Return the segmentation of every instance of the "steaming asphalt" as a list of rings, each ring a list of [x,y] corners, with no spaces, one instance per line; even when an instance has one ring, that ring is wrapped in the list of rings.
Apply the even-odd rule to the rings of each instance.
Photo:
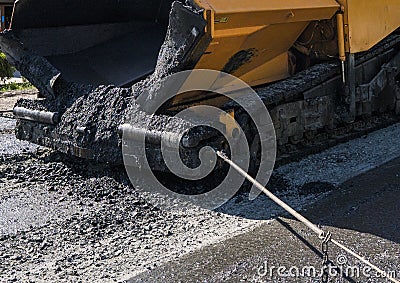
[[[122,168],[104,168],[84,163],[78,164],[65,160],[55,152],[15,140],[12,133],[13,120],[0,117],[0,282],[119,282],[124,280],[154,282],[220,282],[224,280],[234,282],[253,280],[257,282],[319,282],[303,278],[257,277],[257,269],[265,261],[274,265],[310,264],[320,268],[321,260],[312,248],[319,248],[318,240],[295,221],[289,219],[273,220],[283,212],[263,195],[253,202],[240,195],[217,211],[207,211],[188,205],[176,204],[168,210],[161,210],[149,203],[130,185]],[[317,155],[308,157],[297,163],[287,165],[276,170],[274,180],[270,185],[292,206],[303,211],[314,221],[325,225],[341,240],[384,268],[399,270],[399,183],[400,153],[400,125],[395,125],[359,139],[336,147]],[[331,257],[334,262],[338,251],[333,249]],[[362,177],[355,177],[366,172]]]

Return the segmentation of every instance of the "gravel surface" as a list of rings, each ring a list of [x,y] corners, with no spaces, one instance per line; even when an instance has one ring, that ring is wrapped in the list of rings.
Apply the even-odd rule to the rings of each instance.
[[[16,140],[15,135],[14,137],[15,120],[10,118],[0,117],[0,158],[7,156],[16,155],[31,152],[35,152],[40,149],[40,147],[25,141]]]
[[[14,130],[16,125],[16,121],[15,120],[10,118],[0,117],[0,130],[2,133],[7,132],[15,131]]]
[[[40,147],[36,145],[30,144],[29,142],[23,141],[16,141],[15,138],[13,134],[6,134],[0,136],[0,145],[1,143],[0,152],[0,157],[6,155],[11,155],[20,154],[28,152],[33,152],[39,149]]]
[[[188,206],[168,211],[162,211],[152,206],[142,199],[128,183],[122,167],[108,171],[86,164],[78,165],[74,163],[60,162],[60,155],[53,153],[45,152],[22,156],[5,158],[0,167],[1,186],[0,209],[1,226],[0,235],[1,242],[0,251],[3,263],[0,273],[5,275],[5,280],[18,280],[75,281],[82,280],[86,282],[97,280],[117,281],[153,267],[203,246],[220,241],[230,236],[248,231],[257,221],[232,215],[202,210]],[[236,199],[229,207],[237,206],[240,202]],[[298,205],[299,201],[296,196],[291,202]],[[224,211],[230,211],[228,206]]]
[[[396,124],[385,129],[371,133],[361,139],[357,139],[331,148],[320,154],[310,156],[305,158],[299,162],[295,162],[278,169],[276,172],[286,177],[293,186],[301,186],[307,183],[314,182],[324,182],[336,185],[340,184],[360,174],[375,168],[391,160],[400,155],[400,124]]]
[[[123,167],[104,168],[80,161],[66,159],[60,154],[44,149],[11,153],[9,144],[0,143],[0,152],[10,152],[0,155],[0,275],[2,282],[23,281],[41,282],[46,281],[69,282],[110,282],[121,281],[166,262],[203,247],[252,230],[263,223],[268,222],[281,211],[265,197],[261,196],[254,202],[249,202],[244,195],[238,196],[229,203],[217,211],[208,211],[177,203],[168,210],[161,210],[148,203],[129,183]],[[297,176],[306,176],[305,172],[318,172],[315,168],[324,164],[324,159],[339,153],[340,147],[328,155],[324,153],[309,160],[322,160],[321,165],[311,161],[278,169],[270,185],[285,200],[298,209],[323,198],[329,190],[336,188],[332,185],[322,186],[318,183],[309,185],[309,191],[303,192],[301,187],[295,187]],[[357,156],[360,151],[367,151],[365,144],[358,146],[347,146],[349,156]],[[396,126],[382,131],[377,136],[400,131],[400,126]],[[367,166],[378,166],[382,158],[375,160],[371,154]],[[0,134],[1,138],[7,137],[16,147],[20,147],[11,134]],[[350,158],[341,163],[342,173],[348,171]],[[340,173],[337,169],[328,174],[328,167],[325,175],[333,176]],[[0,129],[6,127],[9,121],[1,120]],[[306,177],[303,183],[313,181],[312,177]],[[375,144],[370,142],[370,148],[375,148]],[[394,158],[391,151],[389,158]],[[366,141],[361,138],[358,142]]]
[[[168,259],[179,256],[189,251],[219,240],[250,226],[252,221],[218,213],[189,208],[178,211],[162,211],[148,204],[127,184],[123,169],[107,172],[90,166],[61,163],[57,155],[45,153],[41,155],[29,154],[23,157],[5,159],[0,165],[1,183],[0,212],[1,224],[0,237],[1,241],[0,252],[3,263],[0,268],[5,280],[31,280],[62,281],[68,282],[82,280],[86,282],[107,280],[114,281],[153,267]]]

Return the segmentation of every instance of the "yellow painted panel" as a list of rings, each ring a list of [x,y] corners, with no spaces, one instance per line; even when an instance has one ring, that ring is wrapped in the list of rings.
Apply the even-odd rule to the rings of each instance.
[[[240,77],[242,80],[247,82],[251,86],[255,86],[264,84],[284,79],[289,77],[290,75],[288,63],[289,59],[288,57],[288,53],[283,53],[270,61],[246,73]]]
[[[261,80],[263,75],[268,78],[270,73],[276,75],[276,70],[267,70],[264,68],[257,69],[261,66],[288,51],[293,45],[298,37],[304,30],[307,26],[309,22],[299,22],[295,23],[289,23],[273,25],[268,26],[263,29],[248,36],[241,46],[241,50],[248,50],[252,48],[255,48],[254,56],[249,62],[241,67],[232,74],[239,77],[240,77],[249,72],[253,73],[256,68],[260,73],[258,78],[251,76],[256,80]],[[284,63],[286,67],[269,65],[273,68],[281,70],[286,70],[284,75],[288,75],[287,70],[288,60],[284,61],[274,61],[280,64]]]
[[[244,0],[240,1],[236,0],[197,0],[198,5],[207,10],[212,10],[215,14],[215,29],[227,29],[248,27],[263,26],[271,24],[287,23],[291,22],[308,21],[324,19],[330,19],[340,6],[335,0],[267,0],[251,0],[253,1]]]
[[[336,11],[339,6],[335,0],[266,0],[253,0],[251,1],[245,0],[196,0],[197,4],[203,8],[207,9],[211,9],[218,13],[242,13],[263,12],[267,11],[294,10],[321,9],[334,8]]]
[[[346,30],[348,38],[347,48],[347,52],[356,53],[368,50],[386,37],[395,30],[400,27],[400,0],[381,0],[377,1],[369,0],[338,0],[345,8],[346,24],[348,25]]]

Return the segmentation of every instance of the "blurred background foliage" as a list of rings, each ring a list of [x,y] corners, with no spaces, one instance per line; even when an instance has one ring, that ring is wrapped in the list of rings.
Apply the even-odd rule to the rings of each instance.
[[[0,77],[2,80],[7,79],[13,77],[14,73],[17,70],[6,60],[6,56],[4,53],[0,53]]]

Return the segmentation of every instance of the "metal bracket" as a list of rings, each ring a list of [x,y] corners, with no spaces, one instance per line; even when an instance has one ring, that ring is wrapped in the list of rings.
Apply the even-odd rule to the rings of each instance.
[[[297,141],[303,139],[304,125],[304,118],[302,114],[304,107],[304,101],[299,101],[297,102],[289,103],[280,105],[272,110],[271,114],[275,122],[276,132],[280,143],[286,143],[289,141],[289,137],[293,141]]]
[[[349,53],[347,57],[346,65],[347,69],[346,76],[347,76],[346,83],[346,87],[347,95],[346,99],[349,105],[349,112],[346,118],[347,122],[352,123],[350,122],[354,122],[357,113],[356,112],[356,64],[355,55],[350,53]]]
[[[389,85],[391,78],[393,78],[399,73],[398,68],[386,65],[382,67],[382,69],[374,78],[370,83],[361,85],[357,89],[357,97],[363,102],[371,102],[372,98],[380,93]]]
[[[400,68],[397,66],[400,66],[400,53],[394,57],[391,61],[386,64],[382,65],[381,71],[368,83],[358,86],[356,90],[356,101],[364,103],[371,103],[374,98],[379,96],[384,90],[388,86],[392,86],[396,89],[396,78],[400,72]],[[363,112],[369,112],[371,111],[367,109],[363,109]],[[364,113],[362,114],[368,114]]]

